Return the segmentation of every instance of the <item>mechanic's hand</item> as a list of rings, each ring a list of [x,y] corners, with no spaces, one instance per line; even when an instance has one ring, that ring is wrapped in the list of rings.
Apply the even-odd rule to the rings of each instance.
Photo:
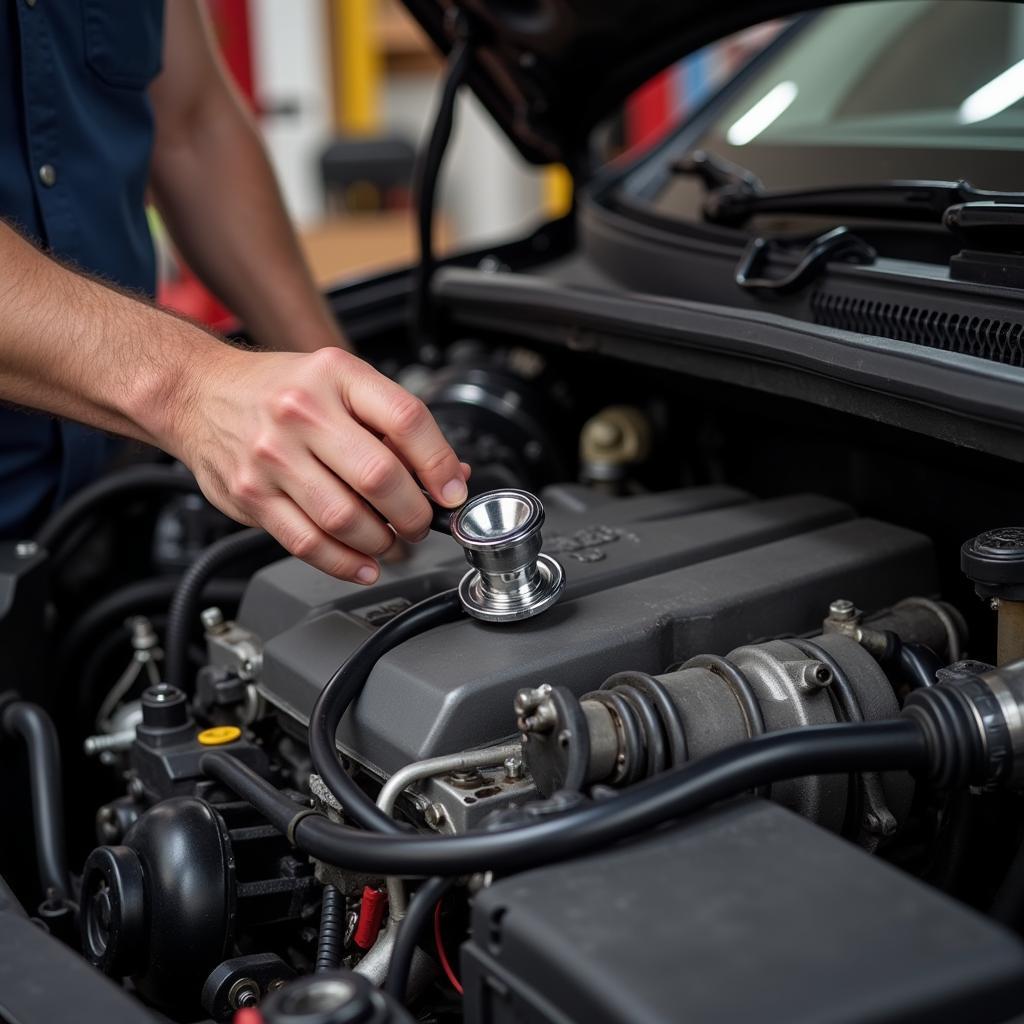
[[[423,539],[428,532],[432,512],[414,477],[443,505],[452,508],[466,501],[469,467],[460,463],[423,403],[353,354],[329,347],[310,354],[244,352],[225,348],[224,358],[205,374],[176,428],[177,452],[194,472],[204,493],[217,507],[236,520],[266,529],[291,553],[333,576],[365,584],[374,583],[380,573],[376,558],[388,550],[397,535],[411,542]]]

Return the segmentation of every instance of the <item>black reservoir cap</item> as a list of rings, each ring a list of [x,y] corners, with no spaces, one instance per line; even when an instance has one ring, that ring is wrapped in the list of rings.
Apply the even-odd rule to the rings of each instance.
[[[1024,526],[999,528],[983,532],[963,544],[961,551],[961,570],[975,584],[976,592],[983,597],[996,597],[1009,600],[1024,600]]]

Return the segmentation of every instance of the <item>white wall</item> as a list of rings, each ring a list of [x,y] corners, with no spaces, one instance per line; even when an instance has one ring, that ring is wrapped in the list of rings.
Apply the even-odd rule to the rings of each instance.
[[[269,108],[281,104],[297,105],[297,113],[263,116],[260,123],[290,214],[302,225],[322,218],[323,207],[318,162],[320,154],[332,133],[329,37],[326,6],[318,0],[254,0],[250,7],[255,88],[260,102]]]
[[[261,121],[270,154],[292,216],[301,224],[313,223],[324,215],[318,160],[332,133],[329,27],[326,5],[318,0],[254,0],[251,6],[252,47],[257,95],[266,106],[289,102],[298,105],[297,114],[265,116]],[[457,245],[501,238],[521,230],[539,218],[542,194],[538,171],[527,167],[475,99],[465,90],[458,103],[456,128],[447,153],[441,188],[441,206]],[[386,80],[381,106],[385,128],[416,141],[424,137],[432,117],[438,84],[436,75],[395,75]]]

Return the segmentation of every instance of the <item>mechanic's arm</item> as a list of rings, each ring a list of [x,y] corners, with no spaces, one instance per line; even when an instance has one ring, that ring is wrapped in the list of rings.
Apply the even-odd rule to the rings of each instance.
[[[240,317],[259,346],[274,350],[313,351],[326,345],[350,347],[341,334],[307,268],[257,130],[221,63],[207,18],[198,0],[178,0],[167,4],[163,71],[149,89],[157,129],[151,168],[151,191],[171,234],[189,265],[227,306]]]
[[[413,477],[418,477],[437,501],[452,508],[465,500],[467,467],[460,464],[424,404],[352,354],[330,346],[312,354],[251,352],[230,346],[198,327],[69,270],[45,256],[0,221],[0,399],[38,409],[156,445],[184,461],[196,475],[206,496],[233,519],[266,528],[291,552],[333,575],[370,584],[378,575],[377,557],[391,545],[395,532],[408,540],[420,540],[428,531],[432,513]]]

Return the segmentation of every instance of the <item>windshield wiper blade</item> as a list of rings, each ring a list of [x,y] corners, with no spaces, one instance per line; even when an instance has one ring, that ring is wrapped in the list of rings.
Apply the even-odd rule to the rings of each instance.
[[[698,151],[675,163],[676,172],[696,174],[709,190],[703,209],[704,218],[709,222],[730,226],[741,226],[753,216],[768,213],[802,214],[870,218],[942,224],[945,211],[953,205],[983,201],[1024,205],[1024,192],[1004,192],[977,188],[965,181],[923,180],[897,180],[796,190],[770,190],[764,188],[754,174],[705,151]]]

